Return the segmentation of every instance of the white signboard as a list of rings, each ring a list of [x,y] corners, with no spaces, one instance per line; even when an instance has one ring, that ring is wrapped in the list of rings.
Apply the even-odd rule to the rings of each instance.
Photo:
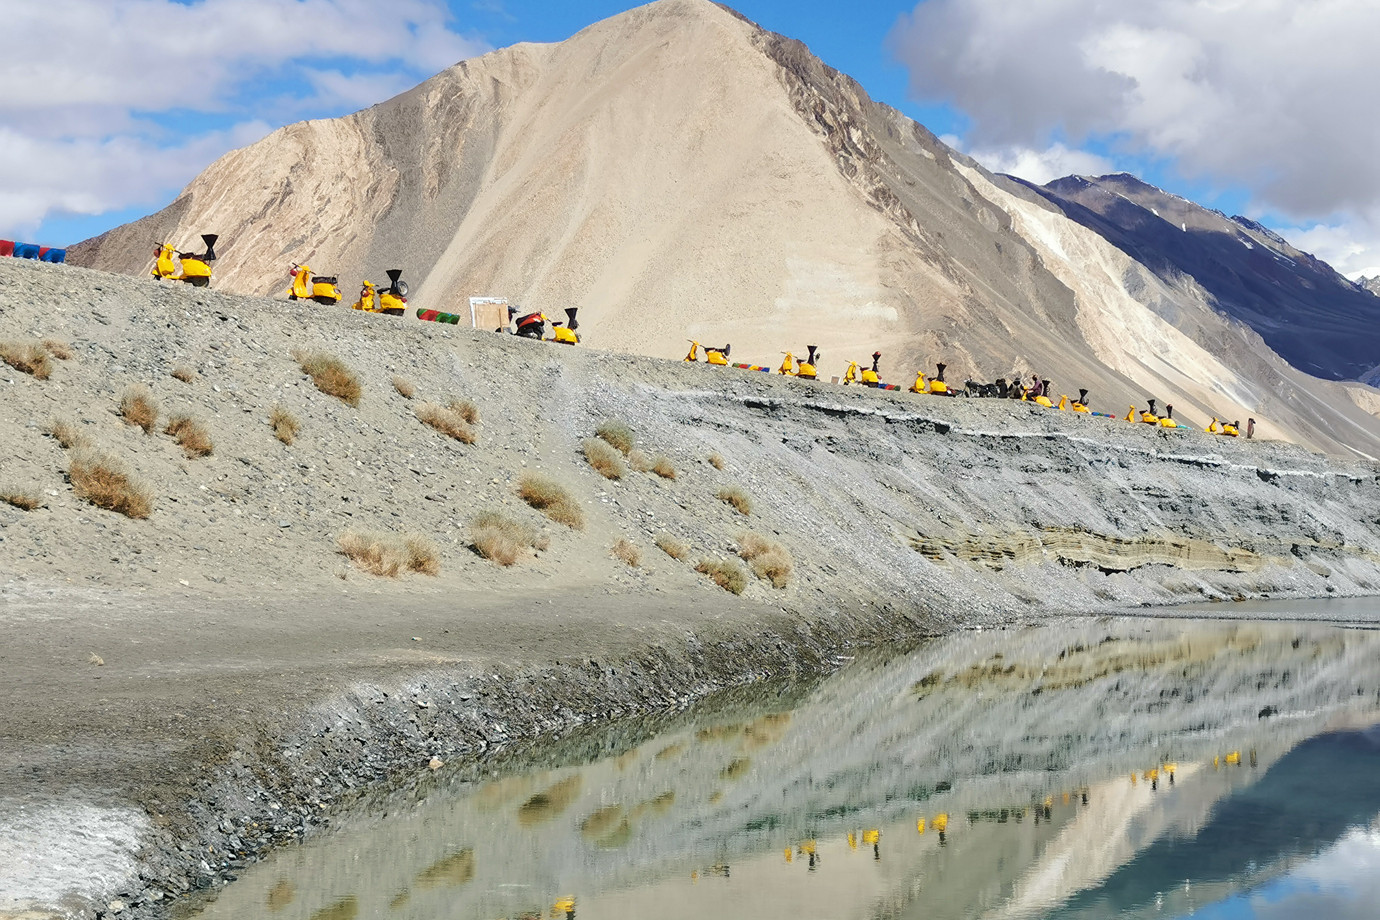
[[[506,298],[486,297],[470,297],[469,301],[473,328],[491,331],[500,331],[506,328],[509,322],[508,311],[508,302]]]

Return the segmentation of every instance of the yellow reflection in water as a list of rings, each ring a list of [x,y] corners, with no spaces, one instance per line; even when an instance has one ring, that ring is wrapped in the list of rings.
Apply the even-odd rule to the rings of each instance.
[[[279,912],[291,904],[295,897],[296,891],[294,886],[286,879],[280,879],[277,883],[268,893],[266,899],[266,906],[272,912]]]
[[[475,873],[475,856],[472,848],[465,848],[438,861],[417,875],[416,884],[418,888],[447,887],[460,886],[470,881]]]
[[[353,894],[339,900],[329,906],[316,911],[311,916],[310,920],[354,920],[358,914],[358,904],[357,899]]]
[[[532,796],[519,808],[518,815],[519,823],[525,827],[531,827],[548,821],[564,812],[577,798],[582,782],[581,777],[577,774],[553,785],[543,791]]]

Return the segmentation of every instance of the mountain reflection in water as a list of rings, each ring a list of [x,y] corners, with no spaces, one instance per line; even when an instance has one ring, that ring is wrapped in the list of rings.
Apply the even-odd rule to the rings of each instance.
[[[1375,733],[1354,730],[1380,716],[1380,633],[1308,625],[1102,620],[950,636],[903,656],[860,659],[784,709],[778,692],[758,711],[731,705],[597,760],[450,784],[416,802],[274,857],[248,871],[202,913],[206,919],[263,916],[295,920],[390,918],[751,918],[997,918],[1177,916],[1236,898],[1250,917],[1249,888],[1285,882],[1328,852],[1364,852],[1380,812],[1380,756]]]

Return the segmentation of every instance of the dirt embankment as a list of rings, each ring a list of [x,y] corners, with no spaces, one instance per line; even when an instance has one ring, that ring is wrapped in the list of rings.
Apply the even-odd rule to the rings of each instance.
[[[64,903],[70,913],[121,898],[131,912],[157,914],[176,896],[217,885],[263,848],[308,832],[362,789],[405,772],[622,713],[679,707],[719,687],[789,670],[825,670],[843,646],[1078,611],[1217,598],[1376,593],[1380,491],[1374,466],[1336,462],[1279,443],[1239,442],[1009,404],[886,393],[541,344],[394,318],[171,287],[68,267],[0,261],[0,341],[60,339],[74,352],[43,380],[0,365],[0,491],[37,497],[35,511],[0,503],[0,692],[0,821],[51,848],[52,865],[87,843],[39,832],[40,816],[77,803],[145,817],[131,840],[107,834],[112,869],[44,887],[15,868],[0,890],[25,884],[42,895],[0,903],[0,910]],[[74,451],[51,435],[63,421],[94,451],[114,456],[151,494],[149,517],[137,520],[93,507],[73,492]],[[434,545],[439,575],[367,576],[336,551],[348,530],[422,536]],[[664,457],[674,479],[628,466],[619,480],[603,479],[585,460],[583,442],[610,418],[626,423],[649,462]],[[539,549],[505,569],[472,549],[473,519],[493,509],[534,530]],[[363,390],[355,406],[321,392],[302,371],[292,351],[328,351],[352,370]],[[554,477],[583,513],[582,530],[551,521],[516,495],[527,471]],[[418,403],[474,402],[473,444],[447,437],[418,419]],[[792,569],[780,588],[738,559],[755,538],[784,547]],[[745,590],[734,597],[694,570],[701,558],[744,565]],[[212,445],[208,456],[190,452],[164,431],[175,414],[198,421]],[[159,416],[146,432],[120,417],[122,397],[142,385]],[[297,420],[297,437],[285,445],[269,424],[276,407]],[[620,538],[641,551],[635,568],[611,553]],[[718,496],[734,489],[751,502],[746,516]],[[657,539],[689,547],[683,561],[657,549]]]

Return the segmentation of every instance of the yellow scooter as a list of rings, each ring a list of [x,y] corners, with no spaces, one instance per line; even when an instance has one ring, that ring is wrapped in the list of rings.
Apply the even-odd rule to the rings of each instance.
[[[375,283],[364,279],[358,300],[352,305],[351,309],[367,312],[379,312],[379,303]]]
[[[400,280],[402,270],[395,269],[385,271],[390,281],[389,286],[379,291],[379,312],[386,315],[403,316],[407,305],[406,296],[409,290],[406,282]]]
[[[953,396],[944,379],[946,365],[941,363],[936,365],[937,369],[936,377],[929,382],[929,392],[933,395]]]
[[[731,345],[726,345],[721,348],[703,346],[695,340],[690,340],[692,346],[684,361],[694,363],[698,361],[698,350],[704,347],[706,364],[718,366],[726,366],[731,349]]]
[[[407,302],[405,296],[408,290],[406,283],[399,280],[402,271],[396,269],[386,271],[390,281],[390,286],[378,291],[373,282],[367,280],[363,281],[359,300],[352,305],[352,309],[398,316],[404,315]]]
[[[956,395],[947,385],[943,378],[947,364],[937,364],[937,373],[935,379],[928,379],[922,371],[917,373],[917,377],[910,390],[911,392],[952,397]]]
[[[323,305],[334,305],[340,302],[342,295],[336,285],[338,279],[333,276],[313,275],[309,265],[294,263],[290,271],[293,281],[288,291],[289,300],[310,300]]]
[[[157,280],[176,280],[177,266],[175,261],[176,251],[172,245],[162,242],[154,251],[156,262],[151,274]]]
[[[567,308],[563,311],[568,315],[565,325],[558,321],[551,321],[552,327],[552,338],[545,340],[561,344],[574,345],[579,343],[579,338],[576,332],[578,325],[576,318],[577,308]]]
[[[784,361],[777,372],[783,375],[793,375],[801,378],[813,380],[817,378],[817,362],[821,356],[816,345],[807,345],[808,357],[804,360],[796,360],[791,352],[786,352]],[[796,365],[793,372],[792,368],[793,364]]]
[[[207,250],[203,253],[199,254],[175,250],[170,244],[160,243],[155,253],[156,261],[152,276],[159,280],[179,280],[198,287],[208,286],[212,276],[211,262],[215,261],[214,245],[218,238],[217,234],[203,234],[202,238]],[[174,263],[174,255],[179,262]]]

